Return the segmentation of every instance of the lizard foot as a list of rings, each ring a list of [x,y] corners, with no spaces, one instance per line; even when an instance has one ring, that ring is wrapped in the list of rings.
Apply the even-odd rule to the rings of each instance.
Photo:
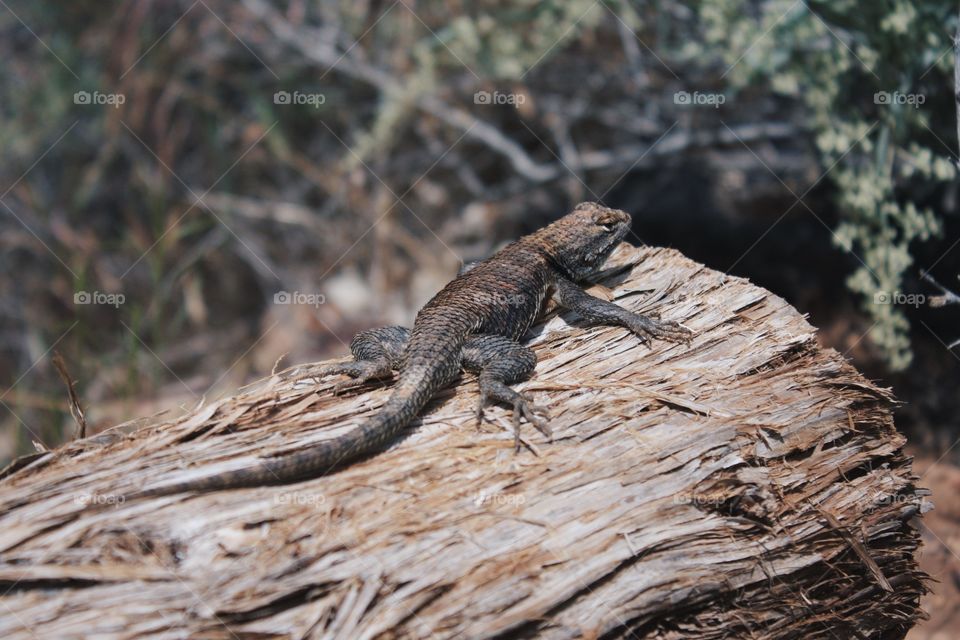
[[[639,337],[642,342],[647,342],[651,339],[657,338],[673,342],[689,342],[694,335],[691,330],[676,322],[670,321],[663,321],[639,314],[632,314],[627,328]]]
[[[481,423],[484,417],[484,409],[493,394],[493,399],[513,404],[512,420],[514,432],[514,440],[515,452],[520,450],[521,419],[525,419],[546,437],[552,439],[552,432],[548,425],[549,412],[546,408],[533,403],[529,396],[516,392],[504,386],[510,392],[509,397],[502,397],[507,394],[497,393],[491,394],[482,389],[476,412],[477,424]]]
[[[354,379],[344,381],[335,385],[333,390],[335,395],[339,395],[345,391],[362,386],[371,380],[377,380],[388,378],[393,374],[388,362],[383,361],[367,360],[356,361],[334,364],[323,369],[319,375],[324,376],[340,374],[347,375]]]

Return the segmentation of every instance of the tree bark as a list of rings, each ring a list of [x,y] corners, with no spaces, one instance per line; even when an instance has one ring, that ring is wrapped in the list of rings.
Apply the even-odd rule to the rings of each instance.
[[[540,359],[533,380],[517,386],[552,408],[553,443],[524,425],[524,451],[514,454],[509,410],[493,406],[481,426],[475,425],[476,381],[470,376],[434,401],[401,441],[387,451],[332,474],[296,484],[128,501],[124,496],[145,488],[249,465],[259,456],[283,454],[343,433],[375,413],[389,395],[389,385],[374,385],[337,398],[331,391],[336,379],[304,379],[318,364],[283,371],[204,407],[139,426],[124,425],[10,465],[0,483],[0,636],[5,638],[130,637],[541,638],[899,638],[916,621],[926,578],[914,562],[919,536],[911,521],[928,509],[892,420],[892,395],[864,379],[836,351],[818,346],[813,328],[785,301],[743,279],[725,276],[665,249],[622,247],[601,280],[617,304],[682,322],[697,333],[691,344],[643,343],[622,328],[581,326],[574,315],[551,312],[529,340]]]

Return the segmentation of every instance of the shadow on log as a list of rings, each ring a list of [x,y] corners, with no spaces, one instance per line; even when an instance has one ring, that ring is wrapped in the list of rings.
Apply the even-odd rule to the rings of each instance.
[[[525,424],[525,450],[515,456],[508,410],[493,406],[479,428],[473,419],[478,387],[471,376],[433,402],[396,447],[333,474],[290,485],[126,501],[124,496],[145,488],[250,465],[259,456],[281,455],[347,431],[379,409],[390,390],[377,385],[337,398],[331,392],[335,379],[293,381],[317,365],[287,370],[177,418],[132,429],[122,426],[10,466],[0,484],[0,637],[247,637],[752,638],[900,638],[917,618],[926,578],[914,562],[919,536],[911,520],[928,509],[892,421],[890,393],[866,381],[835,351],[818,347],[812,327],[785,301],[745,281],[709,270],[670,250],[620,247],[602,281],[618,304],[683,322],[698,333],[690,345],[660,342],[645,346],[623,328],[578,326],[574,316],[550,313],[530,341],[540,358],[533,380],[518,386],[552,408],[553,443]]]

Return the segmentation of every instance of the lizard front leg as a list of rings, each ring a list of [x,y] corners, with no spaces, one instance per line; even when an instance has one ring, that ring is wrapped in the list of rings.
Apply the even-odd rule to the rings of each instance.
[[[479,373],[480,396],[477,408],[477,419],[478,423],[482,420],[484,407],[491,401],[495,401],[505,403],[513,407],[513,420],[515,449],[520,450],[520,422],[522,417],[532,424],[542,433],[548,437],[552,435],[545,418],[536,414],[546,414],[546,410],[533,404],[529,397],[514,390],[507,385],[527,378],[536,366],[536,355],[532,350],[511,339],[497,335],[477,335],[468,339],[463,348],[462,365],[466,370]]]
[[[410,330],[399,325],[368,330],[358,333],[351,342],[351,350],[355,361],[330,365],[322,370],[321,375],[345,374],[354,379],[339,383],[334,388],[334,392],[338,394],[347,389],[363,385],[370,380],[390,377],[393,370],[399,369],[403,361],[406,345],[409,339]]]
[[[557,301],[561,306],[575,311],[591,322],[622,326],[630,330],[645,342],[652,338],[660,338],[672,341],[688,341],[692,335],[691,331],[675,322],[663,322],[631,311],[608,301],[591,296],[576,284],[564,278],[558,278],[556,283]]]

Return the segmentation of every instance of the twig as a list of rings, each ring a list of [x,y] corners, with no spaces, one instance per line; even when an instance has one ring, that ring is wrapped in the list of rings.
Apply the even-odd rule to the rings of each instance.
[[[960,304],[960,295],[948,289],[935,280],[928,272],[924,271],[921,274],[921,278],[938,288],[942,293],[942,295],[934,296],[930,297],[929,302],[929,306],[937,308],[945,306],[949,304]],[[950,350],[960,345],[960,338],[948,344],[946,349]]]
[[[659,164],[661,157],[685,152],[694,147],[714,145],[718,142],[737,142],[736,137],[726,130],[693,134],[682,130],[665,135],[666,128],[652,124],[650,134],[654,138],[643,145],[625,145],[618,148],[579,152],[571,158],[561,146],[562,163],[539,163],[524,150],[523,146],[496,127],[465,110],[451,105],[434,95],[424,92],[411,97],[414,107],[435,117],[449,126],[462,132],[465,137],[481,143],[507,158],[516,173],[532,183],[543,183],[571,174],[592,170],[633,168],[640,169]],[[245,7],[266,25],[277,39],[295,48],[307,59],[374,87],[386,96],[406,94],[403,86],[389,73],[372,65],[349,51],[340,53],[329,39],[319,38],[308,29],[295,26],[261,0],[244,0]],[[759,138],[783,137],[797,133],[793,126],[781,121],[735,127],[736,135],[744,142]],[[622,128],[622,119],[613,118],[610,123]],[[649,144],[655,141],[652,150]]]
[[[64,359],[58,351],[54,351],[52,361],[55,368],[67,387],[71,413],[78,426],[77,438],[82,438],[86,437],[86,424],[85,415],[80,404],[74,383],[67,370]]]
[[[307,34],[297,30],[278,13],[272,10],[260,0],[245,0],[244,4],[254,15],[263,20],[278,38],[292,45],[308,58],[325,66],[372,85],[386,95],[400,95],[404,93],[401,84],[397,82],[387,73],[370,65],[347,53],[340,54],[328,44],[319,44]],[[453,107],[432,95],[424,94],[415,98],[416,106],[449,125],[462,131],[466,136],[482,142],[507,157],[514,169],[534,182],[544,182],[561,174],[562,168],[538,163],[517,143],[489,123],[479,120],[467,111]]]
[[[920,273],[922,279],[930,283],[939,289],[943,295],[933,296],[928,300],[931,307],[942,307],[951,304],[960,304],[960,295],[948,289],[935,280],[928,272],[924,271]]]

